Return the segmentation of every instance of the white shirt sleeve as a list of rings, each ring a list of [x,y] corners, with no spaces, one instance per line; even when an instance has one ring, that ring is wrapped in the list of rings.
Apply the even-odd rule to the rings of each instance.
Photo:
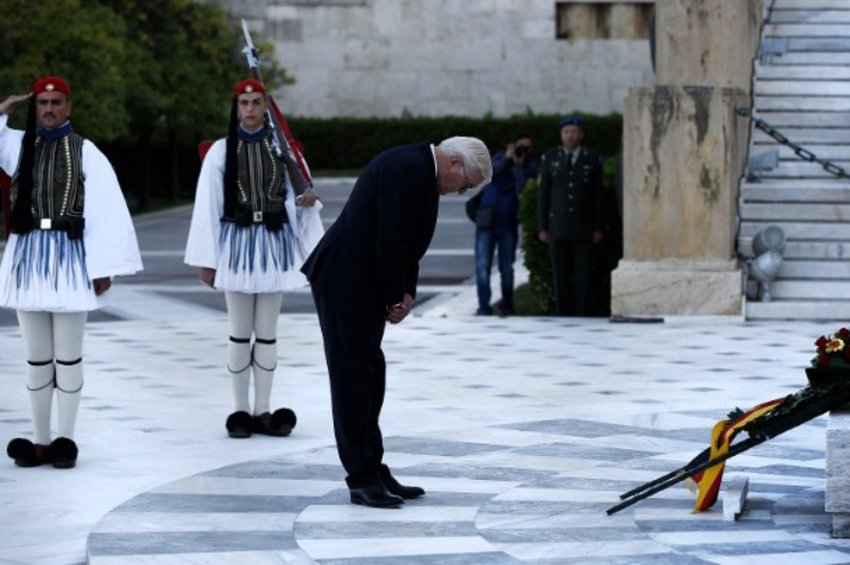
[[[224,169],[226,154],[226,139],[219,139],[211,146],[204,159],[198,179],[193,212],[184,260],[186,264],[198,267],[216,268],[218,264],[219,248],[218,244],[221,227],[220,220],[223,213],[224,201]]]
[[[0,167],[9,177],[14,176],[17,169],[23,141],[24,132],[19,130],[12,129],[8,127],[8,115],[4,114],[0,116]]]
[[[143,268],[133,223],[113,168],[103,153],[90,141],[84,140],[82,153],[85,197],[84,214],[85,221],[84,240],[86,255],[86,268],[91,279],[133,274]]]

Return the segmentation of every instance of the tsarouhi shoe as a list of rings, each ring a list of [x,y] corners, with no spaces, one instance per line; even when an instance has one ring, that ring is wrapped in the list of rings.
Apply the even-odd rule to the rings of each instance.
[[[74,468],[78,455],[78,448],[74,441],[65,437],[61,437],[54,440],[50,446],[50,451],[52,458],[52,463],[55,468],[63,469]]]
[[[226,427],[229,437],[234,438],[249,438],[252,434],[253,419],[249,413],[245,411],[238,411],[233,413],[227,418]]]
[[[14,460],[15,465],[22,467],[34,467],[51,462],[51,453],[50,446],[45,445],[33,444],[30,440],[22,438],[14,438],[7,446],[7,455]]]
[[[273,413],[266,412],[260,415],[253,417],[253,432],[262,434],[281,437],[290,435],[296,424],[297,420],[295,413],[290,408],[283,408],[277,410]]]

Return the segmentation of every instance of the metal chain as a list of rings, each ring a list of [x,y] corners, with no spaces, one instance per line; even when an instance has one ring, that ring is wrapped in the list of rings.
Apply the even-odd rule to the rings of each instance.
[[[813,162],[819,164],[827,172],[839,178],[850,179],[850,174],[843,168],[833,162],[823,159],[818,158],[814,153],[792,142],[788,138],[762,119],[757,117],[746,108],[736,108],[736,114],[750,118],[753,122],[755,127],[763,131],[781,144],[790,147],[799,158],[807,162]]]

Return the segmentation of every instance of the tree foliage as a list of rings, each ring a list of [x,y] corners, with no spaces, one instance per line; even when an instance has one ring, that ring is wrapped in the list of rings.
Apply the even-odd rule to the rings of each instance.
[[[198,166],[192,150],[201,139],[225,135],[234,83],[250,74],[241,52],[244,42],[240,28],[217,5],[189,0],[2,0],[0,31],[5,49],[0,50],[0,96],[27,92],[35,78],[49,74],[62,75],[72,86],[74,129],[106,148],[124,186],[139,194],[144,205],[153,182],[170,187],[171,196],[178,196],[187,176],[180,170]],[[291,80],[283,68],[271,62],[263,68],[264,81],[272,87]],[[26,111],[17,111],[11,120],[14,127],[23,127]],[[256,39],[262,53],[270,51],[270,44]],[[167,153],[163,168],[163,148]]]
[[[0,95],[27,93],[36,77],[51,74],[60,74],[71,83],[73,107],[72,116],[77,130],[93,139],[109,141],[126,136],[129,130],[129,112],[124,102],[126,95],[126,84],[122,77],[126,54],[124,30],[121,17],[105,6],[79,0],[52,0],[48,2],[32,2],[28,0],[3,0],[2,16],[0,20],[0,37],[4,38],[4,48],[0,50]],[[13,117],[13,124],[23,126],[26,111],[18,111]]]

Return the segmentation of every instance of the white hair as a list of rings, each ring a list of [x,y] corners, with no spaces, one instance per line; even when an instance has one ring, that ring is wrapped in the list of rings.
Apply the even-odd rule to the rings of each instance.
[[[486,145],[479,139],[472,137],[455,136],[443,140],[439,145],[440,149],[449,155],[462,157],[463,163],[471,169],[477,171],[481,174],[483,179],[480,184],[485,184],[489,183],[492,177],[492,165],[490,153]]]

